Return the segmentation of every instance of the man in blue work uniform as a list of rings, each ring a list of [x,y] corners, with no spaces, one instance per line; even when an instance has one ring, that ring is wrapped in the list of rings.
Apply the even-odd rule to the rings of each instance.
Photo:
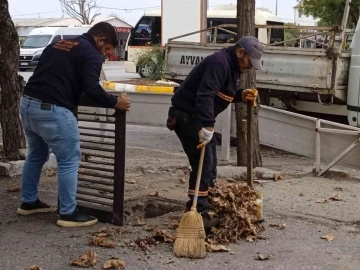
[[[51,207],[38,199],[38,185],[43,165],[48,160],[50,148],[55,155],[58,165],[58,188],[60,215],[57,224],[63,227],[72,227],[89,226],[97,223],[97,219],[77,210],[76,198],[78,169],[81,161],[80,144],[80,138],[77,121],[75,114],[81,96],[84,92],[95,101],[105,107],[123,110],[130,110],[130,101],[125,93],[117,97],[106,92],[99,84],[99,79],[105,54],[117,47],[118,41],[115,29],[108,23],[102,22],[93,26],[88,32],[74,39],[59,41],[48,46],[44,51],[35,72],[26,85],[20,106],[21,119],[29,147],[29,151],[25,163],[22,176],[22,203],[16,212],[20,215],[27,215],[38,213],[51,212]]]
[[[216,144],[214,135],[214,126],[216,116],[226,109],[230,103],[239,102],[247,100],[254,100],[257,95],[256,89],[238,90],[238,85],[240,73],[251,68],[262,70],[261,57],[263,53],[263,47],[257,38],[249,36],[241,38],[236,45],[226,48],[207,57],[191,71],[185,80],[176,91],[172,99],[172,106],[169,111],[169,116],[167,125],[170,130],[174,130],[181,142],[184,150],[188,157],[191,168],[188,193],[190,200],[187,204],[187,211],[190,210],[194,193],[200,154],[200,150],[196,149],[200,141],[206,143],[206,148],[197,207],[197,211],[202,214],[205,228],[207,231],[219,223],[219,219],[211,219],[207,211],[207,199],[209,188],[214,186],[214,182],[216,178],[216,168],[217,164],[216,151]]]

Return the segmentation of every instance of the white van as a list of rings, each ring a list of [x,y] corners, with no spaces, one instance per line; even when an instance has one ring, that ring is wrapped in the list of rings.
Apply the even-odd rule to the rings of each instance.
[[[85,25],[84,26],[78,27],[71,26],[67,27],[41,27],[33,29],[28,35],[20,49],[19,71],[25,71],[28,69],[36,67],[43,51],[49,44],[59,41],[59,40],[73,38],[87,32],[92,26]]]

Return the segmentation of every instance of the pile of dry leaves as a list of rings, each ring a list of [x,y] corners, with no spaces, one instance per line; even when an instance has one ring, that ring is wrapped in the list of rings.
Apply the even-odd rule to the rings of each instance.
[[[265,229],[257,223],[262,215],[262,194],[249,187],[246,183],[230,183],[226,181],[218,181],[214,189],[212,189],[209,193],[208,201],[210,210],[209,214],[220,218],[220,228],[212,228],[212,235],[209,239],[210,244],[223,244],[234,243],[243,238],[260,238],[259,234]]]

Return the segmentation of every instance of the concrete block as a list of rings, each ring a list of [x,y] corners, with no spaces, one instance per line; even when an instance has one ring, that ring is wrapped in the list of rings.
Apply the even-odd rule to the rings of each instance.
[[[223,179],[228,180],[226,179],[237,180],[245,180],[246,178],[247,173],[247,169],[246,167],[226,166],[218,166],[217,169],[217,176],[219,179]]]
[[[20,175],[22,175],[22,172],[25,161],[23,160],[20,160],[16,161],[12,161],[8,163],[11,165],[9,172],[9,176],[12,177]]]
[[[12,161],[8,163],[0,163],[0,175],[4,176],[8,176],[12,177],[22,175],[23,168],[24,166],[25,160],[20,160],[16,161]],[[49,159],[44,165],[44,169],[57,169],[57,163],[56,158],[54,154],[50,154]],[[24,149],[20,150],[21,155],[25,157],[27,153],[27,149]]]
[[[229,166],[218,166],[217,169],[217,175],[219,179],[241,180],[246,180],[247,176],[247,168],[245,167]],[[272,169],[263,168],[259,167],[254,169],[255,178],[257,179],[268,180],[274,180],[277,174],[281,174],[279,172],[271,170]]]
[[[257,179],[270,180],[274,180],[276,176],[276,175],[280,174],[279,172],[269,169],[261,167],[259,167],[254,169],[255,175]]]
[[[9,163],[0,163],[0,175],[3,176],[9,176],[9,174],[11,166]]]
[[[45,163],[44,168],[49,169],[57,169],[58,165],[57,166],[57,161],[55,156],[52,152],[49,157],[49,160]]]

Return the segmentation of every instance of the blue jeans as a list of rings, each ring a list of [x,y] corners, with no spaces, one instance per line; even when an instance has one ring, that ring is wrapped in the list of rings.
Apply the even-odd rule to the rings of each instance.
[[[58,193],[60,201],[60,214],[65,215],[73,213],[76,208],[76,197],[78,169],[81,161],[80,142],[80,138],[77,120],[73,113],[66,108],[48,104],[41,104],[41,102],[24,96],[21,100],[20,109],[22,123],[29,146],[28,153],[23,170],[22,179],[22,200],[26,203],[32,203],[36,201],[38,197],[38,185],[43,166],[49,157],[49,147],[56,157],[58,166]]]

